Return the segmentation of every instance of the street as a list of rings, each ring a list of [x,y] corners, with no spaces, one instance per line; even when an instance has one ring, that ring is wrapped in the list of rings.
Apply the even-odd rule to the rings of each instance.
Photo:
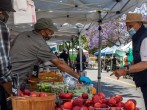
[[[105,93],[106,97],[108,97],[108,98],[112,96],[117,94],[121,94],[123,97],[123,102],[127,101],[129,99],[135,99],[137,102],[137,108],[138,106],[141,110],[145,110],[144,103],[141,91],[140,92],[140,88],[136,88],[136,87],[133,81],[131,80],[133,79],[125,79],[121,77],[118,81],[117,78],[114,76],[110,76],[111,72],[109,72],[103,71],[101,74],[101,91]],[[94,86],[95,87],[97,87],[97,81],[98,71],[97,69],[89,70],[87,68],[86,73],[87,71],[87,76],[92,79]]]

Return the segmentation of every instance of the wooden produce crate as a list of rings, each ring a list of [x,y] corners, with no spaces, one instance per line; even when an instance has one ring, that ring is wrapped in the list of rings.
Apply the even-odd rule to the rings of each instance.
[[[48,93],[48,96],[44,97],[23,97],[13,96],[11,97],[12,101],[12,104],[13,110],[54,110],[55,105],[56,95],[52,93]],[[39,92],[36,93],[39,94]]]
[[[63,82],[64,80],[63,76],[55,73],[56,72],[52,72],[46,73],[48,72],[42,72],[44,73],[40,73],[38,77],[39,78],[34,77],[30,77],[28,81],[29,85],[30,83],[30,88],[32,91],[37,89],[37,84],[40,82],[54,82],[52,83],[59,82]]]
[[[63,82],[63,78],[64,79],[62,75],[57,74],[57,73],[52,71],[52,72],[47,73],[47,72],[40,73],[38,77],[41,81],[52,82]]]

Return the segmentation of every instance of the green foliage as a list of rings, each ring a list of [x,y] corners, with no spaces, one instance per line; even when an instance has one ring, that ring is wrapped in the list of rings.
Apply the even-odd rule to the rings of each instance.
[[[82,35],[81,36],[81,40],[83,48],[83,49],[87,50],[88,48],[88,41],[85,36],[84,34]],[[76,50],[78,45],[79,47],[79,37],[76,37],[74,41],[73,42],[74,47]],[[65,44],[61,44],[63,45],[59,45],[59,51],[61,51],[65,48],[63,47],[67,48]],[[72,47],[72,41],[70,41],[70,45],[69,46],[71,50]],[[65,46],[64,47],[64,45],[65,45]]]
[[[93,55],[94,53],[98,51],[98,48],[94,48],[90,50],[89,49],[89,53]]]
[[[62,45],[59,45],[59,51],[62,51],[64,48],[64,44],[60,44]]]
[[[70,55],[70,59],[76,61],[77,55],[78,54],[72,54],[74,55],[70,54],[69,57]]]

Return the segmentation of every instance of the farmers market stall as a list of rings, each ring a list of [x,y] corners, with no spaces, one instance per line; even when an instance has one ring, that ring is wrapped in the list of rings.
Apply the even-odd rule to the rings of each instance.
[[[100,92],[101,73],[101,64],[100,62],[101,54],[99,54],[98,83],[99,88],[97,89],[93,88],[93,85],[86,85],[78,84],[77,80],[65,73],[48,72],[43,72],[39,74],[37,78],[31,77],[28,81],[31,90],[18,91],[18,96],[13,96],[11,97],[14,110],[54,110],[55,107],[57,110],[78,110],[82,109],[91,110],[102,110],[99,108],[104,108],[104,110],[111,110],[115,109],[120,110],[124,109],[127,110],[137,110],[136,103],[132,98],[125,103],[121,95],[117,95],[107,98],[104,93]],[[60,43],[64,41],[69,41],[79,35],[80,38],[80,31],[83,30],[88,29],[90,23],[95,23],[99,22],[99,26],[100,28],[100,24],[107,21],[112,20],[132,10],[137,6],[143,3],[145,1],[133,0],[59,0],[34,0],[37,19],[44,17],[48,17],[52,19],[55,23],[59,30],[55,34],[50,41],[57,43]],[[33,23],[27,24],[28,23],[22,24],[14,24],[13,21],[15,20],[12,13],[10,13],[10,18],[8,22],[8,25],[13,36],[17,37],[15,36],[20,32],[27,30],[31,30],[33,27]],[[101,53],[101,40],[100,38],[99,47],[99,53]],[[99,33],[101,29],[99,28]],[[57,105],[55,106],[55,101]],[[97,95],[96,92],[99,92]],[[81,27],[78,23],[80,23]]]
[[[133,9],[138,6],[139,7],[143,2],[144,4],[145,0],[140,0],[142,1],[136,0],[89,0],[53,0],[55,1],[49,0],[34,0],[35,7],[37,19],[44,17],[48,17],[52,19],[58,28],[60,30],[58,31],[64,33],[69,37],[63,37],[66,35],[59,34],[59,36],[62,35],[60,38],[63,40],[61,41],[65,40],[73,35],[78,35],[81,29],[82,28],[78,28],[81,27],[85,29],[88,29],[91,23],[97,23],[98,20],[100,24],[117,18],[123,14],[127,13],[129,11],[135,10]],[[14,35],[19,32],[32,29],[32,24],[15,24],[14,26],[14,19],[13,14],[10,14],[10,18],[8,22],[8,26],[10,27],[11,33],[14,33]],[[99,61],[99,67],[98,72],[99,70],[98,82],[100,82],[101,78],[100,74],[101,70],[100,70],[101,65]],[[101,53],[101,42],[100,40],[99,47],[99,53],[100,53]],[[59,37],[54,37],[56,39],[51,41],[59,40],[58,39]],[[74,34],[70,34],[69,32],[74,32]],[[101,58],[100,54],[99,54],[99,59]],[[65,28],[62,30],[63,26]],[[72,27],[72,30],[69,30],[69,28],[71,29]],[[23,18],[20,20],[23,21]],[[81,45],[80,48],[82,48]]]
[[[85,85],[78,83],[77,79],[74,78],[66,73],[62,74],[62,73],[42,71],[39,75],[38,78],[33,77],[30,77],[29,83],[32,90],[33,91],[26,89],[23,91],[19,90],[19,92],[18,96],[12,96],[12,100],[13,108],[15,110],[21,110],[19,109],[28,110],[35,110],[40,108],[40,110],[90,110],[138,110],[140,109],[136,106],[137,102],[133,99],[123,100],[123,96],[120,94],[115,94],[114,96],[108,97],[102,92],[96,93],[96,88],[93,87],[93,85]]]

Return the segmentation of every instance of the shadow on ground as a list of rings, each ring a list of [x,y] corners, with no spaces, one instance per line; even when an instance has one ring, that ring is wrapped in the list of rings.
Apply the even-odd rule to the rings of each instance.
[[[128,91],[128,88],[123,88],[122,86],[109,84],[107,83],[101,82],[101,91],[104,92],[107,97],[109,97],[113,96],[117,94],[124,94],[123,97],[137,98],[142,98],[138,96],[136,96],[132,93],[133,94],[130,94],[126,91]],[[99,84],[95,81],[93,81],[94,87],[97,88],[97,84]],[[125,90],[125,95],[124,93]]]

